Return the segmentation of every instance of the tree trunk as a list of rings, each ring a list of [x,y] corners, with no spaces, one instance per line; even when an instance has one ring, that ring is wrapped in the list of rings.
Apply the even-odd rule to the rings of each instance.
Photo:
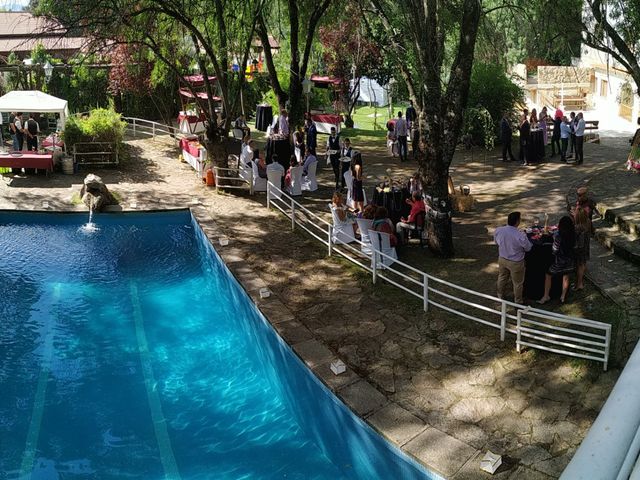
[[[228,137],[224,130],[211,121],[207,123],[206,132],[206,137],[204,141],[208,160],[211,164],[223,168],[228,168],[228,147],[227,143]]]
[[[291,133],[299,126],[303,124],[305,108],[305,102],[302,85],[302,80],[300,76],[292,74],[289,89],[289,114],[288,118]]]

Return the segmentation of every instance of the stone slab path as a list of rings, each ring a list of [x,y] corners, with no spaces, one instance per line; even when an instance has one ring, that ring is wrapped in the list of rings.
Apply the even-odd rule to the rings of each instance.
[[[324,249],[305,235],[291,232],[289,222],[278,213],[264,209],[264,194],[249,196],[217,194],[203,186],[187,165],[179,163],[174,145],[160,141],[138,140],[130,142],[132,155],[118,169],[98,171],[109,187],[119,195],[125,210],[135,201],[138,210],[192,206],[205,231],[213,240],[222,233],[230,237],[230,246],[218,249],[232,271],[277,330],[309,367],[354,411],[395,444],[447,478],[462,479],[472,478],[529,479],[557,478],[579,445],[620,373],[615,368],[606,373],[558,356],[531,351],[517,355],[512,342],[501,343],[493,330],[479,326],[471,328],[462,321],[435,310],[425,315],[415,301],[385,295],[385,285],[372,286],[369,280],[340,261],[326,257]],[[85,210],[72,203],[73,194],[79,190],[83,175],[13,178],[0,184],[0,208],[38,210],[46,200],[52,210]],[[507,165],[513,179],[511,205],[503,204],[504,197],[490,198],[495,177],[488,175],[473,181],[474,190],[487,191],[488,217],[500,218],[526,197],[528,179],[515,166]],[[540,192],[538,209],[551,210],[573,179],[553,165],[540,167],[540,174],[548,175],[553,198]],[[489,449],[503,455],[504,466],[492,477],[479,471],[479,459]],[[341,357],[350,368],[338,378],[329,371],[329,361]],[[266,285],[276,294],[267,299],[260,299],[257,291]]]

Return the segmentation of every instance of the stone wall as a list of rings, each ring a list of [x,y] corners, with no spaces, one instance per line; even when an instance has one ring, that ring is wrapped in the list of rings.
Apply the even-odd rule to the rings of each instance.
[[[539,66],[537,69],[538,84],[558,84],[556,85],[571,83],[590,83],[591,77],[593,74],[593,69],[589,68],[583,68],[568,66]]]

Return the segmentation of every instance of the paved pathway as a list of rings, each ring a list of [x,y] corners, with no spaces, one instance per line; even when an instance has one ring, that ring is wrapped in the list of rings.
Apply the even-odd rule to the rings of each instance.
[[[223,232],[231,238],[230,247],[220,250],[231,268],[275,327],[307,364],[354,410],[396,444],[445,476],[457,479],[490,477],[478,471],[480,456],[488,449],[504,455],[504,465],[493,478],[538,479],[558,476],[581,441],[618,376],[618,370],[601,373],[598,366],[589,367],[558,356],[531,351],[518,355],[511,342],[501,343],[494,330],[473,326],[436,310],[425,315],[415,301],[385,294],[389,287],[371,285],[368,279],[349,269],[342,262],[325,258],[325,251],[303,234],[291,234],[289,224],[280,214],[264,209],[264,196],[249,197],[216,194],[202,185],[189,168],[177,161],[177,152],[162,142],[133,141],[133,156],[118,169],[98,172],[122,198],[125,207],[136,201],[138,209],[189,206],[195,197],[201,204],[194,210],[212,238]],[[566,185],[595,171],[588,159],[584,170],[553,164],[530,170],[524,176],[518,167],[497,165],[493,171],[479,172],[477,164],[459,164],[457,182],[469,183],[487,207],[482,213],[493,222],[526,198],[529,187],[542,175],[551,187],[537,190],[538,196],[529,203],[533,211],[559,209]],[[81,209],[71,204],[72,194],[78,191],[83,175],[56,175],[51,178],[17,178],[0,185],[0,208],[39,209],[45,200],[56,210]],[[335,378],[329,371],[327,363],[338,355],[350,366],[346,374]],[[496,173],[513,178],[505,184],[507,198],[495,191]],[[257,290],[266,284],[276,295],[266,300],[259,300]]]

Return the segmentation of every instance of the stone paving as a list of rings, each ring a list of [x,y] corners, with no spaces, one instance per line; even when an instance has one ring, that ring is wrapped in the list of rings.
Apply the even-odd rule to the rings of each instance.
[[[503,455],[504,464],[492,479],[541,479],[558,477],[588,430],[619,374],[615,368],[606,373],[558,356],[533,351],[517,354],[511,342],[501,343],[495,331],[479,326],[470,330],[463,322],[437,310],[425,314],[413,301],[400,302],[384,295],[385,286],[374,286],[340,262],[326,257],[324,250],[306,236],[291,232],[289,222],[277,213],[264,209],[264,196],[218,195],[206,188],[187,166],[179,163],[173,144],[139,140],[130,142],[133,155],[118,169],[97,171],[121,199],[125,210],[135,201],[138,210],[190,206],[211,239],[223,233],[231,239],[229,247],[217,247],[230,268],[276,329],[313,371],[354,410],[391,441],[448,479],[490,478],[479,470],[479,460],[487,449]],[[596,174],[599,164],[589,167],[589,149],[584,170],[551,164],[525,171],[511,165],[497,165],[484,174],[473,176],[474,165],[461,157],[457,182],[473,184],[474,193],[486,194],[486,218],[502,218],[516,204],[531,200],[531,208],[552,211],[575,178]],[[72,204],[72,195],[79,190],[83,175],[66,176],[57,174],[48,179],[43,177],[13,178],[0,184],[0,209],[41,209],[42,201],[48,201],[52,210],[85,210]],[[336,377],[328,370],[329,362],[338,356],[349,365],[346,373]],[[532,176],[544,175],[545,191],[527,191]],[[496,191],[496,172],[502,172],[501,178],[513,176],[500,188],[512,195],[506,199]],[[260,300],[257,291],[267,285],[276,295]]]

